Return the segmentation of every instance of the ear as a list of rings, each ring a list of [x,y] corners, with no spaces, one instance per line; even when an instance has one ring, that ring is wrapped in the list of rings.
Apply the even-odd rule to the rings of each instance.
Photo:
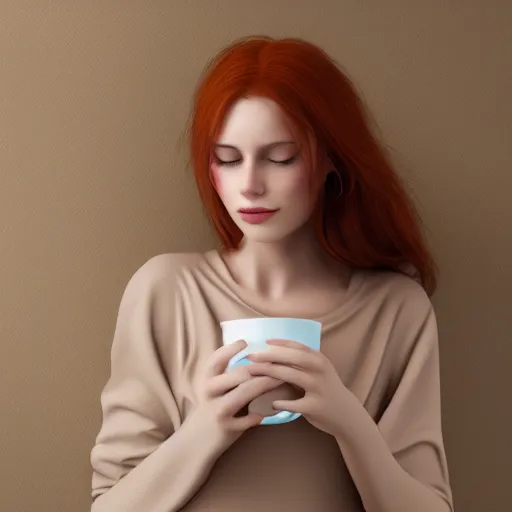
[[[331,159],[326,154],[322,159],[321,166],[321,170],[323,174],[324,179],[324,183],[326,180],[330,173],[336,170],[334,164]]]
[[[327,150],[324,145],[318,143],[317,139],[312,133],[308,133],[308,137],[309,145],[311,151],[314,156],[314,165],[316,170],[322,178],[324,186],[328,176],[335,169],[334,165],[329,155]]]

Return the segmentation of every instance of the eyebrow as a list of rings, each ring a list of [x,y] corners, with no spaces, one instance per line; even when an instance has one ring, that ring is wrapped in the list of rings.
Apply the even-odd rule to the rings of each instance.
[[[296,141],[291,140],[289,141],[279,141],[268,144],[261,147],[260,149],[270,149],[280,145],[286,145],[290,144],[297,145]],[[227,144],[215,144],[215,148],[224,148],[237,150],[239,149],[235,146]]]

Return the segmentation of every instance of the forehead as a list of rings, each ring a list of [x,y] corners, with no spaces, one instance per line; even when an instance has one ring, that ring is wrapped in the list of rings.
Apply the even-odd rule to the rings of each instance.
[[[263,146],[282,140],[294,140],[290,123],[277,103],[267,98],[253,97],[238,100],[229,111],[221,128],[217,143],[247,148]]]

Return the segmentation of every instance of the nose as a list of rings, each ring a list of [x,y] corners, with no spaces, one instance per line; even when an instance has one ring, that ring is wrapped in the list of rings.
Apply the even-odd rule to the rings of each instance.
[[[261,172],[258,172],[257,166],[253,163],[248,163],[243,172],[243,178],[241,190],[242,195],[246,198],[249,199],[263,196],[266,192],[265,180]]]

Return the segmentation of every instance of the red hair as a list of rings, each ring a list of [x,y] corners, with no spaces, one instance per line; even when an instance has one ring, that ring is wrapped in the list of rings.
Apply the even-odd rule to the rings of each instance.
[[[318,241],[327,253],[337,260],[351,267],[369,269],[385,269],[400,272],[412,265],[419,275],[422,284],[427,293],[432,294],[436,286],[436,267],[420,229],[421,221],[398,176],[393,169],[383,148],[371,131],[364,106],[353,85],[327,54],[315,45],[299,39],[275,39],[268,37],[250,37],[237,41],[225,49],[211,62],[196,91],[190,129],[192,162],[199,193],[225,249],[237,249],[243,235],[224,207],[210,179],[210,159],[212,149],[225,117],[235,102],[243,97],[262,96],[274,100],[293,123],[310,164],[312,183],[319,185],[326,178],[315,165],[321,153],[329,158],[343,183],[343,194],[337,199],[329,190],[327,181],[317,201],[314,217]],[[315,142],[318,154],[312,155],[311,136]]]

